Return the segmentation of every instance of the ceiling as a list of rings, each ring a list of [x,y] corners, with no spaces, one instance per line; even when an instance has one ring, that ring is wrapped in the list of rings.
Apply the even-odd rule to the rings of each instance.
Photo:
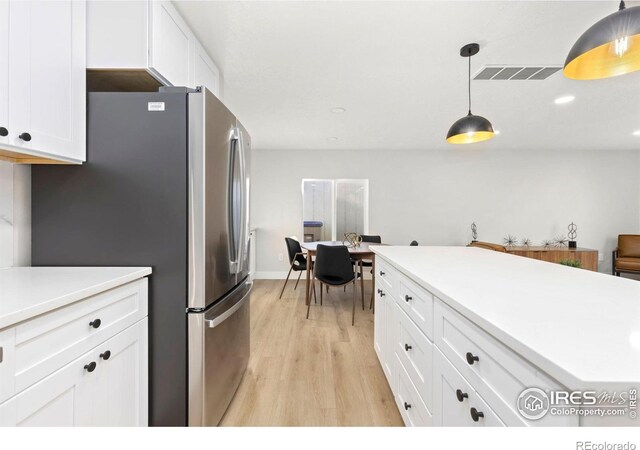
[[[459,56],[459,48],[468,42],[478,42],[482,49],[472,60],[472,74],[487,64],[561,65],[574,42],[592,23],[617,10],[617,1],[481,1],[415,2],[285,1],[175,2],[177,8],[224,73],[224,99],[252,134],[254,149],[273,149],[452,150],[444,140],[450,124],[467,113],[467,61]],[[464,148],[583,150],[640,149],[640,137],[631,134],[640,128],[640,72],[606,80],[576,81],[565,78],[560,72],[543,81],[472,81],[472,111],[489,118],[501,134],[492,140]],[[573,103],[554,105],[555,97],[575,95]],[[346,108],[344,113],[331,113],[333,107]],[[639,2],[627,2],[628,8]]]

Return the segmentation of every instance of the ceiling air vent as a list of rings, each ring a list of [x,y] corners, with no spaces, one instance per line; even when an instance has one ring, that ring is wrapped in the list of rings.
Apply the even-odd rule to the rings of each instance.
[[[544,80],[562,69],[562,66],[532,66],[528,67],[522,66],[488,65],[480,70],[473,78],[475,80]]]

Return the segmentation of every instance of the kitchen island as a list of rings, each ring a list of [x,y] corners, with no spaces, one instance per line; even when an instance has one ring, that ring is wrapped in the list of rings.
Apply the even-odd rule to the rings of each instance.
[[[19,267],[0,269],[0,426],[119,426],[148,425],[148,350],[147,346],[148,276],[152,273],[149,267]]]
[[[587,400],[564,402],[553,396],[556,391],[567,391],[621,393],[633,397],[640,384],[640,282],[477,248],[455,247],[401,247],[377,246],[376,289],[375,348],[406,423],[417,425],[639,425],[634,403],[600,405],[603,413],[585,412]],[[544,394],[520,396],[528,388],[539,388]],[[561,414],[560,408],[572,408],[573,414]],[[532,412],[522,405],[528,397]],[[604,417],[581,415],[602,413]]]

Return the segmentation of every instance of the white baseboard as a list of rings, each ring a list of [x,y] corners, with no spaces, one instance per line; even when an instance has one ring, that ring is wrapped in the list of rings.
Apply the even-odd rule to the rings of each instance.
[[[285,279],[287,275],[287,271],[256,271],[254,278],[255,279],[280,279],[284,280]],[[297,274],[292,274],[292,278],[294,275],[297,279]]]

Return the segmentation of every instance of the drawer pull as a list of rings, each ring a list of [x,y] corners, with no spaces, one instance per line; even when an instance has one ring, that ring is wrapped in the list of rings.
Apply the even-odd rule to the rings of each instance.
[[[474,407],[473,406],[470,410],[470,412],[472,419],[474,422],[478,422],[480,418],[483,418],[484,416],[483,412],[479,411]]]
[[[31,136],[29,133],[25,132],[23,133],[21,133],[18,137],[23,141],[27,142],[31,140]]]
[[[3,127],[0,127],[0,136],[2,137],[6,137],[8,135],[8,131],[7,128]]]
[[[470,352],[467,352],[466,355],[466,360],[469,365],[473,365],[475,363],[473,362],[479,361],[479,357],[474,355]]]
[[[411,408],[411,404],[410,404],[406,402],[404,402],[404,408],[405,410],[409,410]]]
[[[468,398],[468,394],[464,392],[463,392],[459,389],[456,390],[456,395],[457,399],[459,402],[463,402],[465,398]]]
[[[381,289],[377,289],[377,293],[379,294],[383,291]]]
[[[111,354],[112,353],[108,350],[98,356],[101,356],[99,357],[106,361],[107,360],[110,358]]]
[[[404,350],[408,352],[411,348],[412,350],[412,346],[408,344],[405,344],[404,348],[406,349]]]
[[[95,329],[99,328],[101,325],[101,321],[100,319],[96,319],[89,323],[89,326],[93,327]]]
[[[384,291],[381,290],[380,292],[380,296],[383,297],[386,295]]]
[[[87,372],[93,372],[96,368],[96,363],[92,361],[91,363],[85,365],[84,368]]]
[[[408,302],[412,300],[413,298],[411,296],[407,295],[405,295],[405,301]]]
[[[385,274],[385,272],[383,271],[379,271],[379,275],[382,276],[386,275]]]

